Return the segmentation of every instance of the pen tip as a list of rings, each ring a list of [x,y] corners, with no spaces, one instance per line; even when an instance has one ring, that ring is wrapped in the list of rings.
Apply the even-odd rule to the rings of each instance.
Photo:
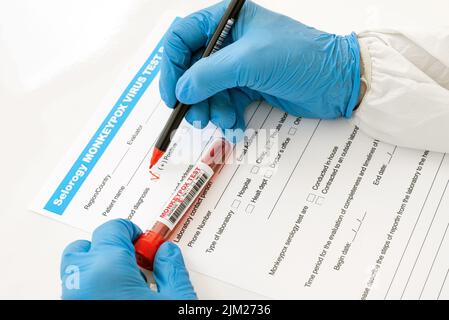
[[[152,157],[150,163],[150,169],[155,165],[164,154],[164,152],[159,149],[155,147],[153,151]]]

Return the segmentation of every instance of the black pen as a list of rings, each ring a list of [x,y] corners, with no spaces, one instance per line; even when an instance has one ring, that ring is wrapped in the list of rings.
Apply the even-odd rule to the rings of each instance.
[[[178,128],[185,116],[190,106],[182,103],[178,101],[174,108],[155,145],[150,164],[150,169],[157,163],[167,150],[171,142],[172,135]],[[235,22],[246,0],[232,0],[229,5],[203,54],[202,58],[207,57],[221,49],[224,41],[227,37]]]

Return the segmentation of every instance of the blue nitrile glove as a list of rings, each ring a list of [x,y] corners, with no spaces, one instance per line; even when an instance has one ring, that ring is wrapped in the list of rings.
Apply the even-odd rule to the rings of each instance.
[[[175,244],[168,242],[163,244],[159,249],[155,257],[154,276],[159,292],[155,292],[150,289],[136,262],[133,242],[141,232],[139,228],[128,220],[113,220],[102,225],[95,230],[92,237],[92,242],[85,240],[80,240],[68,245],[63,254],[61,265],[62,299],[91,299],[95,300],[112,299],[122,300],[135,299],[139,300],[154,299],[196,299],[196,295],[191,284],[180,250]]]
[[[355,34],[343,37],[317,30],[285,16],[270,11],[249,1],[245,4],[228,40],[225,48],[209,57],[196,62],[206,44],[211,37],[228,5],[229,1],[225,1],[180,20],[173,25],[166,35],[164,55],[161,69],[160,88],[161,96],[168,106],[173,107],[177,99],[183,103],[193,105],[186,116],[188,122],[199,121],[202,128],[210,121],[222,128],[243,129],[245,125],[242,115],[246,107],[253,101],[262,100],[295,116],[322,118],[350,117],[352,112],[358,101],[360,85],[360,58],[358,41]]]

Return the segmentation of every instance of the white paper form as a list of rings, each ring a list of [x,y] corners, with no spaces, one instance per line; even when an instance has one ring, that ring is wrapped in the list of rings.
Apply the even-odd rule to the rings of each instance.
[[[202,205],[203,210],[208,209],[211,213],[204,228],[197,216],[197,230],[191,228],[183,234],[181,240],[192,268],[268,296],[279,298],[352,298],[356,299],[413,298],[433,299],[447,297],[446,278],[449,270],[447,229],[449,224],[449,160],[442,154],[397,148],[371,139],[344,121],[300,120],[288,116],[279,133],[282,156],[275,169],[249,164],[233,167],[228,166],[219,178],[225,189],[219,188]],[[263,126],[273,128],[283,121],[284,113],[263,107],[253,120],[262,120],[266,111],[271,110]]]
[[[193,159],[198,157],[207,141],[190,146],[188,141],[183,141],[182,136],[189,136],[194,129],[185,123],[182,124],[173,145],[159,165],[159,170],[149,173],[149,158],[156,139],[171,112],[163,103],[159,94],[158,77],[163,50],[163,35],[175,19],[175,15],[168,15],[142,44],[142,48],[129,63],[124,63],[124,72],[105,99],[79,138],[70,149],[52,175],[32,206],[34,210],[47,216],[88,231],[92,231],[99,225],[110,219],[117,218],[129,218],[139,225],[145,227],[152,224],[152,216],[142,206],[151,200],[155,217],[167,196],[167,190],[172,190],[189,166],[175,150],[180,139],[189,151],[187,155]],[[164,190],[153,185],[153,181],[160,181],[164,186]],[[173,156],[178,164],[166,161]]]
[[[234,147],[235,162],[226,166],[199,206],[174,232],[172,240],[181,246],[189,268],[273,298],[436,299],[449,298],[449,234],[449,160],[447,155],[399,148],[371,139],[345,121],[324,121],[295,118],[262,103],[251,106],[247,111],[248,136]],[[172,21],[168,18],[145,42],[144,47],[129,64],[124,64],[125,72],[80,137],[65,156],[32,206],[35,211],[68,224],[90,231],[105,221],[116,218],[129,218],[143,229],[151,226],[167,198],[189,168],[188,162],[179,162],[182,157],[198,158],[208,139],[192,144],[188,138],[200,132],[184,124],[166,158],[152,174],[148,169],[152,146],[170,112],[161,101],[158,89],[158,73],[163,50],[161,37]],[[211,135],[220,135],[219,131],[210,126]]]

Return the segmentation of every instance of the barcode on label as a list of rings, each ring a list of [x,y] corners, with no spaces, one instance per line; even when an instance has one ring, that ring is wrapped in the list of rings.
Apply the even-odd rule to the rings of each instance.
[[[193,184],[192,188],[186,196],[183,201],[168,218],[168,219],[173,225],[176,224],[177,220],[183,215],[185,211],[190,205],[204,185],[206,184],[209,178],[209,174],[203,173],[198,177],[198,180]]]

